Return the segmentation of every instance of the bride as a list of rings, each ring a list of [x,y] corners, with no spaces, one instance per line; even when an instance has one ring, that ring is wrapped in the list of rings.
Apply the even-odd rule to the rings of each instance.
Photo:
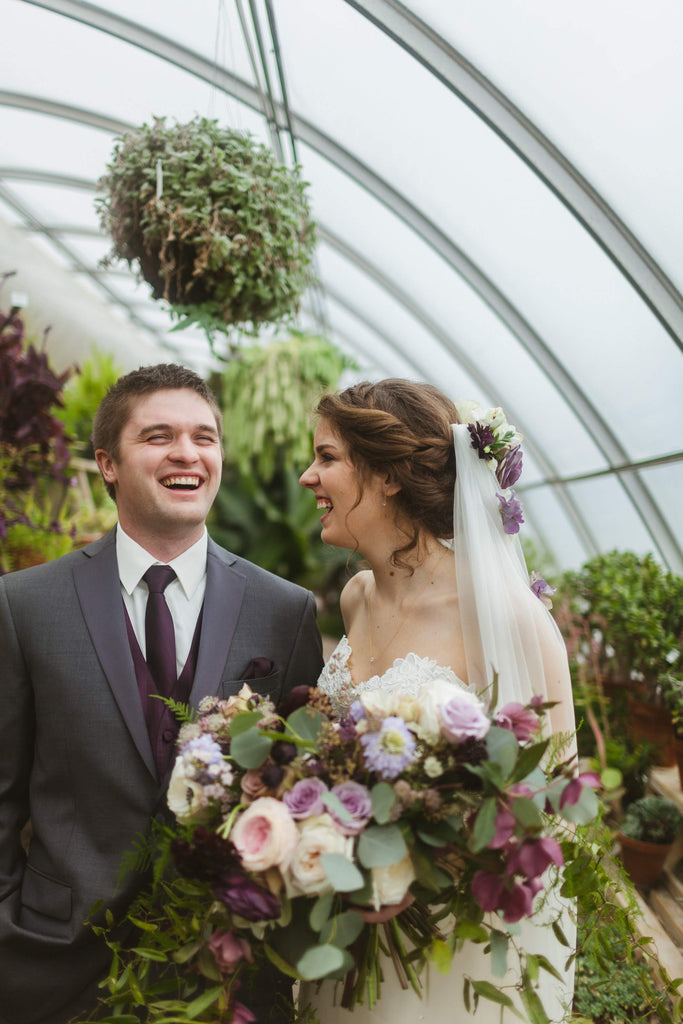
[[[522,519],[521,507],[508,488],[522,469],[518,433],[506,424],[501,409],[485,412],[471,403],[454,404],[434,386],[391,378],[377,383],[359,383],[340,393],[324,395],[318,406],[314,459],[299,480],[316,495],[325,543],[360,552],[370,568],[353,576],[342,591],[341,607],[346,633],[325,666],[318,684],[330,697],[336,712],[343,717],[360,692],[377,688],[416,695],[421,683],[445,674],[455,686],[481,691],[484,700],[494,672],[498,671],[500,704],[516,701],[526,704],[535,693],[556,704],[550,715],[553,732],[569,735],[575,727],[565,644],[543,601],[545,582],[538,579],[531,588],[516,532]],[[388,965],[380,999],[371,1011],[361,1004],[354,1007],[354,1024],[384,1024],[429,1020],[431,1024],[459,1024],[467,1015],[462,995],[465,977],[513,986],[518,978],[511,967],[504,979],[492,978],[482,946],[467,942],[456,953],[448,976],[432,971],[425,980],[423,998],[401,988]],[[563,1021],[572,1001],[573,975],[565,966],[569,952],[537,918],[533,922],[525,920],[515,941],[529,952],[543,953],[555,966],[564,982],[541,970],[538,992],[552,1021]],[[302,986],[301,1005],[311,1004],[322,1024],[350,1024],[349,1010],[341,1009],[333,981]],[[475,1017],[477,1024],[500,1024],[520,1018],[482,998]],[[574,934],[570,909],[559,902],[565,936]]]

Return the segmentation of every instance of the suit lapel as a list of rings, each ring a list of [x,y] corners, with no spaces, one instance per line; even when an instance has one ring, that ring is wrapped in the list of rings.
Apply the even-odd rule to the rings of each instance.
[[[134,666],[126,631],[117,563],[115,529],[83,552],[86,556],[74,571],[75,585],[84,618],[96,652],[127,727],[144,762],[155,779],[157,776],[138,691]]]
[[[202,617],[200,643],[194,681],[190,698],[192,705],[196,707],[203,697],[216,694],[224,672],[241,607],[246,584],[246,577],[231,565],[235,559],[209,539],[206,589]]]

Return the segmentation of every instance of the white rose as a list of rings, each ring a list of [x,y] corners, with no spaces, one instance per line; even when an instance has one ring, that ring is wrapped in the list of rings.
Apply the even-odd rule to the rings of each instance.
[[[398,716],[408,723],[412,723],[419,722],[421,714],[421,708],[418,699],[407,694],[404,694],[395,696],[393,714]]]
[[[301,895],[317,895],[331,890],[332,887],[328,879],[321,860],[322,854],[341,854],[351,860],[353,851],[353,837],[347,837],[341,834],[330,815],[324,814],[306,819],[298,823],[298,842],[284,877],[287,894],[290,898]]]
[[[399,863],[372,869],[371,876],[373,895],[373,902],[375,910],[379,910],[381,906],[395,905],[401,902],[416,876],[411,858],[408,853]]]
[[[272,867],[286,868],[297,844],[298,836],[297,827],[285,804],[272,797],[261,797],[253,802],[236,822],[229,837],[236,848],[243,866],[248,870],[260,872]]]
[[[422,685],[419,690],[417,699],[421,709],[418,732],[421,737],[433,743],[439,739],[441,727],[440,709],[446,704],[457,694],[463,694],[465,699],[480,705],[479,699],[473,694],[447,679],[442,677],[438,677]]]
[[[203,788],[200,784],[186,776],[183,759],[179,757],[175,763],[169,785],[167,796],[167,803],[170,810],[182,824],[198,824],[206,820],[208,809]]]
[[[372,718],[382,719],[394,714],[395,699],[393,695],[378,688],[361,693],[360,700],[368,716]]]
[[[480,419],[482,413],[481,406],[477,402],[470,400],[461,400],[454,403],[458,417],[458,421],[463,424],[472,423]]]

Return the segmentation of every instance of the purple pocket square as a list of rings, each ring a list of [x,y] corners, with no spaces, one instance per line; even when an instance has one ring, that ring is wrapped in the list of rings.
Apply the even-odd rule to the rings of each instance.
[[[251,660],[240,677],[241,680],[259,679],[264,678],[272,674],[275,668],[274,662],[268,658],[258,657]]]

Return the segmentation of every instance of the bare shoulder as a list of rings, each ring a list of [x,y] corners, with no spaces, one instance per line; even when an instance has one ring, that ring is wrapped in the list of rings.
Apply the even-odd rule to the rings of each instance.
[[[348,581],[344,587],[340,597],[340,606],[343,618],[347,628],[365,599],[366,589],[372,577],[372,572],[369,570],[364,570],[357,573]]]

